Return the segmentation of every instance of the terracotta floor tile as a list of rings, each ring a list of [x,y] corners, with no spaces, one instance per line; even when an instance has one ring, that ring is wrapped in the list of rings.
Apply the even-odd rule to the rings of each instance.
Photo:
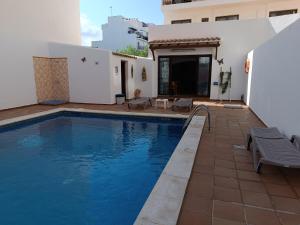
[[[246,207],[245,211],[246,215],[246,220],[248,224],[255,225],[281,225],[279,220],[275,213],[272,211],[260,209],[258,208]]]
[[[217,201],[215,199],[213,209],[213,215],[214,217],[223,219],[230,220],[238,222],[245,222],[244,210],[243,206],[235,204],[229,202]]]
[[[287,185],[288,185],[288,184],[284,176],[280,174],[266,174],[262,173],[260,176],[262,181],[266,183],[280,184]]]
[[[238,175],[238,178],[242,180],[258,181],[260,181],[260,175],[256,174],[258,173],[252,172],[239,170],[237,171]]]
[[[254,167],[252,163],[248,163],[236,162],[236,168],[239,170],[249,171],[254,172],[254,170],[255,172]]]
[[[178,221],[178,225],[212,225],[212,219],[211,215],[203,213],[197,212],[193,212],[185,210],[181,211],[181,214]]]
[[[223,219],[219,218],[213,218],[213,225],[246,225],[246,223],[238,222],[230,220]]]
[[[239,156],[235,155],[235,160],[236,162],[245,163],[252,163],[253,161],[251,157],[249,156]]]
[[[245,191],[249,191],[261,193],[266,193],[266,191],[265,186],[261,183],[257,182],[249,181],[240,180],[240,186],[241,190]]]
[[[282,197],[278,197],[272,196],[271,199],[274,205],[276,210],[284,211],[287,212],[291,212],[295,213],[300,214],[300,201],[297,199],[286,198]]]
[[[190,211],[195,212],[199,212],[203,213],[210,214],[212,213],[212,209],[213,201],[209,199],[205,198],[198,197],[192,194],[188,193],[187,193],[184,199],[183,205],[184,209]]]
[[[241,203],[242,201],[241,197],[240,190],[227,188],[223,188],[215,186],[214,191],[214,198],[215,200],[219,200],[229,202],[234,202]]]
[[[215,166],[217,167],[221,167],[231,169],[235,169],[235,163],[232,161],[226,160],[216,159],[215,162]]]
[[[201,174],[212,175],[214,174],[214,167],[210,166],[202,166],[204,165],[195,164],[193,168],[193,172],[194,171]]]
[[[266,187],[269,194],[272,195],[285,197],[292,198],[297,198],[296,193],[292,190],[290,186],[284,185],[279,185],[270,183],[266,183]]]
[[[295,186],[293,188],[296,192],[299,199],[300,197],[300,186]]]
[[[204,183],[208,183],[213,184],[214,180],[214,176],[206,174],[203,174],[193,171],[190,179],[194,182],[197,183],[201,184]]]
[[[233,169],[229,169],[221,167],[215,167],[214,174],[214,175],[219,176],[228,177],[235,178],[237,177],[236,170]]]
[[[214,185],[210,183],[200,183],[193,180],[191,180],[188,185],[187,189],[187,193],[193,194],[193,195],[197,197],[201,197],[211,199],[213,196],[213,189]]]
[[[215,186],[228,188],[239,189],[239,183],[238,183],[237,179],[233,178],[229,178],[225,177],[215,176]]]
[[[287,214],[283,213],[278,213],[278,215],[282,224],[285,225],[300,225],[300,215]]]
[[[252,206],[255,206],[264,208],[268,208],[272,209],[272,204],[268,195],[263,193],[252,192],[248,191],[242,191],[242,195],[244,204]]]

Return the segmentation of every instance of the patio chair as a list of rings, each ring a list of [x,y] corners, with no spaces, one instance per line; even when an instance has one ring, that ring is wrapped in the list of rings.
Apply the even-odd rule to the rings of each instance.
[[[258,137],[253,138],[253,156],[254,166],[257,173],[260,173],[263,164],[278,166],[288,168],[300,168],[300,155],[299,142],[300,138],[298,136],[294,136],[291,142],[288,138],[267,139]],[[258,160],[258,153],[260,154],[260,158]]]
[[[193,107],[193,99],[191,98],[186,98],[188,99],[182,98],[181,98],[177,100],[175,98],[172,108],[173,112],[174,111],[178,109],[189,109],[187,110],[191,111]]]
[[[152,106],[151,98],[147,97],[139,97],[141,98],[137,98],[129,101],[128,104],[128,108],[131,109],[134,107],[135,107],[135,108],[140,106],[144,108],[144,109],[148,106]]]

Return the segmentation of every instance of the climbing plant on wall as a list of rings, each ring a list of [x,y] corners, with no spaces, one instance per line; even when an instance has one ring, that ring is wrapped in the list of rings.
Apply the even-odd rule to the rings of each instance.
[[[230,72],[223,72],[221,69],[220,76],[220,82],[219,86],[220,84],[221,93],[224,94],[227,92],[228,88],[231,88],[231,81],[232,71],[230,67]]]

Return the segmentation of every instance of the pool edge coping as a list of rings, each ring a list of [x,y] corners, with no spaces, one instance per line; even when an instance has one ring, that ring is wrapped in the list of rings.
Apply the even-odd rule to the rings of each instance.
[[[179,142],[169,160],[152,190],[143,207],[139,213],[133,225],[176,225],[178,220],[183,201],[194,163],[198,147],[205,123],[206,117],[202,116],[194,116]],[[133,116],[155,117],[166,118],[180,118],[184,119],[189,117],[187,115],[179,114],[144,113],[142,112],[127,112],[103,110],[98,110],[79,108],[62,108],[53,109],[18,117],[2,120],[0,122],[0,126],[3,126],[28,120],[61,112],[73,112],[88,113]]]
[[[57,113],[66,111],[67,112],[91,113],[100,114],[116,115],[131,116],[139,116],[150,117],[171,118],[180,118],[184,119],[188,117],[187,115],[179,114],[165,114],[153,113],[133,112],[112,111],[106,110],[97,110],[81,108],[66,108],[60,107],[62,108],[53,109],[44,111],[16,117],[2,120],[0,120],[0,126],[4,126],[13,123],[15,123],[32,119]]]
[[[186,190],[190,178],[196,155],[206,119],[204,116],[195,116],[192,120],[177,146],[174,151],[165,168],[161,174],[151,193],[146,201],[135,222],[134,225],[176,225],[178,220]]]

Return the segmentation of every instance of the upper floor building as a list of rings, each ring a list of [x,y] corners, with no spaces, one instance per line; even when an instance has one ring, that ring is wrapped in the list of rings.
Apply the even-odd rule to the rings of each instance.
[[[92,42],[92,48],[98,48],[116,51],[123,49],[129,46],[134,47],[138,49],[144,49],[148,44],[148,28],[149,24],[140,21],[136,19],[131,19],[120,16],[113,16],[108,18],[108,23],[102,25],[102,30],[103,40],[97,41]]]
[[[165,24],[191,23],[208,22],[232,20],[242,20],[249,19],[264,18],[299,13],[300,9],[300,0],[162,0],[162,9],[165,19]]]

